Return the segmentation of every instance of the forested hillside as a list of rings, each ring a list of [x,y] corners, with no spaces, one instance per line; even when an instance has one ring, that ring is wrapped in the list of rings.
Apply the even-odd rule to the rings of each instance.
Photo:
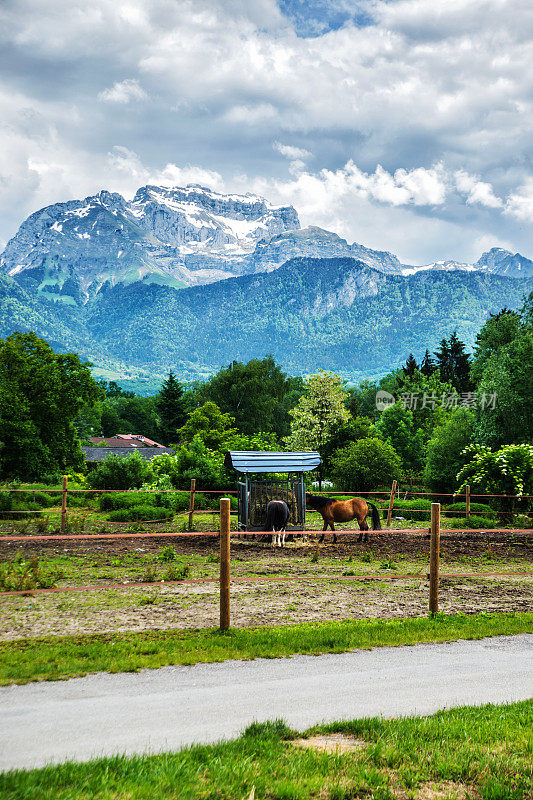
[[[138,365],[149,363],[163,366],[186,360],[202,365],[219,365],[232,360],[259,357],[270,351],[283,367],[294,373],[309,372],[321,367],[356,376],[373,371],[384,371],[401,363],[410,351],[421,356],[426,346],[436,347],[442,334],[456,330],[469,346],[486,317],[503,306],[518,306],[532,281],[521,282],[508,278],[476,272],[421,272],[411,276],[384,275],[352,259],[294,259],[274,272],[236,278],[179,292],[165,287],[137,284],[110,290],[89,315],[88,326],[116,357]]]

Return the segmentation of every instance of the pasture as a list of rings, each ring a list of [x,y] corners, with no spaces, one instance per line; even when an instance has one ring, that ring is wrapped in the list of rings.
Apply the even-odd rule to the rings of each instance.
[[[152,508],[167,510],[164,521],[120,521],[111,517],[130,513],[141,492],[105,495],[79,493],[70,495],[65,538],[45,538],[60,535],[60,493],[52,500],[40,497],[41,508],[21,519],[8,510],[0,521],[0,642],[28,643],[43,637],[85,637],[118,634],[205,630],[219,627],[219,551],[217,497],[206,497],[211,510],[197,509],[192,533],[188,533],[187,493],[177,493],[173,500],[160,493]],[[294,538],[285,548],[272,548],[269,542],[231,532],[231,626],[235,628],[329,624],[371,619],[398,620],[428,616],[429,501],[405,501],[393,518],[393,530],[370,531],[368,541],[358,542],[358,531],[348,531],[354,523],[337,526],[341,534],[335,544],[331,532],[319,543],[322,519],[316,512],[308,512],[309,539]],[[453,526],[466,527],[461,504],[442,518],[440,557],[440,612],[445,615],[510,614],[533,612],[533,534],[530,517],[518,518],[519,526],[492,530],[499,520],[485,516],[486,528],[464,531]],[[469,524],[475,526],[476,513],[490,514],[486,504],[479,510],[473,506]],[[381,515],[389,503],[386,499],[379,502]],[[40,492],[36,489],[34,504],[38,505]],[[120,538],[100,538],[120,533]],[[142,496],[143,509],[150,507]]]

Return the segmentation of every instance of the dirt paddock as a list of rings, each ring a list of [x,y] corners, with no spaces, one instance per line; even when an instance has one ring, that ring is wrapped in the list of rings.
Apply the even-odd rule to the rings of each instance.
[[[32,593],[0,596],[0,639],[7,640],[46,635],[209,627],[218,626],[218,583],[201,580],[218,576],[218,539],[209,537],[173,538],[107,540],[103,539],[0,543],[0,559],[38,557],[44,565],[59,565],[65,573],[57,585],[61,587],[91,585],[97,588],[79,592]],[[267,543],[248,538],[231,538],[232,567],[231,608],[233,627],[375,617],[388,618],[427,615],[429,535],[423,531],[415,536],[397,532],[393,535],[370,532],[369,542],[356,543],[357,535],[341,536],[335,545],[330,534],[319,547],[315,536],[305,545],[298,539],[283,549],[272,549]],[[441,541],[441,573],[462,573],[461,577],[440,578],[440,610],[446,613],[533,611],[533,533],[467,533],[443,531]],[[175,549],[174,563],[189,566],[189,577],[199,582],[171,582],[165,580],[161,552],[170,545]],[[143,583],[142,575],[149,565],[155,565],[157,576]],[[120,588],[110,588],[110,584],[121,584]]]

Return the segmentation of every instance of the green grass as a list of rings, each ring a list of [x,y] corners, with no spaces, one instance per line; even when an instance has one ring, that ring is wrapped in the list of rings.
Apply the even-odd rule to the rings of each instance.
[[[0,643],[0,684],[19,683],[40,680],[57,680],[99,671],[117,672],[136,671],[142,668],[155,668],[167,665],[222,661],[227,659],[288,656],[297,653],[315,654],[381,646],[408,645],[423,642],[481,638],[487,636],[533,632],[533,613],[512,614],[440,615],[430,618],[425,617],[387,620],[378,619],[236,629],[223,634],[214,629],[105,634],[18,640]]]
[[[117,756],[78,764],[70,763],[29,771],[16,771],[0,774],[0,796],[5,800],[79,800],[161,800],[198,798],[224,800],[243,800],[255,796],[256,800],[287,800],[368,798],[374,800],[469,797],[484,800],[525,800],[532,797],[533,731],[533,700],[500,706],[489,705],[441,711],[431,717],[411,717],[388,720],[371,718],[335,723],[310,729],[303,736],[335,732],[352,735],[363,742],[362,747],[350,752],[329,754],[312,748],[295,746],[292,742],[297,735],[281,721],[254,723],[236,740],[207,746],[194,746],[175,753],[132,757]]]

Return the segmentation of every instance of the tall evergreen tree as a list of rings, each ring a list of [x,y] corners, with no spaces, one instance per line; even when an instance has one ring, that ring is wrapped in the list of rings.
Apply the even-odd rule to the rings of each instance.
[[[412,353],[410,353],[406,361],[406,365],[402,368],[405,376],[409,377],[413,377],[415,371],[419,368],[415,359]]]
[[[437,366],[435,362],[432,358],[428,349],[426,347],[426,350],[420,366],[420,370],[426,377],[433,374],[437,371]]]
[[[183,392],[183,387],[171,370],[168,375],[168,378],[163,382],[162,387],[156,399],[156,408],[160,416],[161,422],[160,426],[163,443],[167,445],[177,442],[177,432],[185,423],[187,416],[184,406]]]
[[[444,338],[441,341],[439,350],[434,353],[440,373],[441,380],[449,382],[453,385],[458,392],[467,392],[472,390],[473,386],[470,379],[470,355],[465,352],[465,344],[458,338],[456,330],[450,336],[449,341]]]

